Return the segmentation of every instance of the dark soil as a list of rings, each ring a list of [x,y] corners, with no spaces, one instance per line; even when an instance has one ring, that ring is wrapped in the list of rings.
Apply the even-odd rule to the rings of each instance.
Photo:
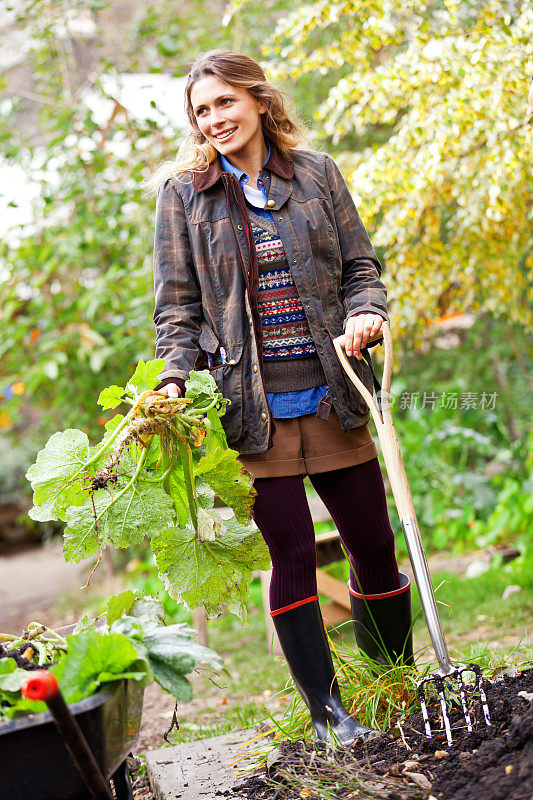
[[[5,658],[12,658],[16,663],[18,667],[29,671],[45,669],[47,665],[40,666],[35,664],[23,655],[28,649],[31,643],[26,641],[25,643],[16,648],[9,649],[4,645],[0,644],[0,659]]]
[[[301,741],[283,743],[271,757],[269,767],[234,788],[230,796],[250,800],[264,800],[274,797],[285,800],[302,797],[377,798],[400,800],[407,798],[437,798],[441,800],[533,800],[533,703],[530,695],[533,691],[533,670],[529,669],[516,676],[505,676],[498,680],[484,682],[493,725],[486,728],[479,699],[473,698],[469,705],[475,730],[469,734],[461,711],[453,709],[449,714],[452,725],[453,744],[448,748],[437,706],[432,704],[428,708],[434,734],[430,740],[426,738],[421,713],[414,714],[402,726],[402,737],[397,727],[393,728],[382,737],[366,742],[357,741],[352,748],[325,753]],[[320,786],[329,793],[320,795]]]

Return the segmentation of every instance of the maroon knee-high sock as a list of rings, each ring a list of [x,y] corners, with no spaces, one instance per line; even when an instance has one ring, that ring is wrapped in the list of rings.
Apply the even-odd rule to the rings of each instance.
[[[253,512],[254,519],[269,549],[273,566],[270,587],[270,607],[272,611],[281,609],[288,605],[317,595],[315,534],[312,519],[303,484],[303,475],[274,478],[256,478],[253,485],[257,492]]]
[[[310,475],[311,482],[327,508],[350,555],[351,566],[350,577],[352,587],[359,591],[359,582],[364,594],[375,594],[396,589],[400,586],[399,573],[394,550],[394,535],[389,521],[384,484],[378,458],[363,463],[337,470]],[[359,581],[355,579],[354,570]]]

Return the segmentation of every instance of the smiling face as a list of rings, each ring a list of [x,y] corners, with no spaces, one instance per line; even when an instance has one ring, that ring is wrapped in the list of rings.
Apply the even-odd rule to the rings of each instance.
[[[265,146],[261,123],[261,113],[266,112],[266,106],[258,101],[244,88],[232,86],[211,75],[200,79],[191,87],[190,98],[194,115],[199,129],[210,143],[225,156],[236,155],[249,155]]]

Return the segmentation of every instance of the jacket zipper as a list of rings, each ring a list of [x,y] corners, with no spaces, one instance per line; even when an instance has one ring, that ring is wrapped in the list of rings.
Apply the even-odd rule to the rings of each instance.
[[[258,360],[258,365],[261,378],[263,397],[264,404],[268,411],[270,425],[269,426],[269,432],[268,449],[273,445],[273,436],[275,429],[275,425],[271,409],[266,394],[266,385],[264,375],[264,371],[257,340],[256,322],[255,321],[251,286],[253,259],[251,251],[253,236],[249,219],[246,211],[246,207],[242,208],[239,202],[235,186],[237,183],[242,193],[242,188],[233,174],[229,176],[237,204],[244,221],[246,237],[248,246],[250,269],[250,275],[246,271],[246,266],[241,249],[240,243],[235,229],[229,205],[228,187],[228,176],[223,172],[221,176],[226,188],[226,194],[228,202],[228,212],[241,262],[244,277],[250,301],[250,306],[252,317],[252,335],[254,338]]]

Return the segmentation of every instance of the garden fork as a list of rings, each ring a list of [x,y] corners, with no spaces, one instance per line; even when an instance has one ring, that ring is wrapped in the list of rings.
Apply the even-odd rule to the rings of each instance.
[[[442,629],[425,553],[422,543],[410,490],[392,419],[390,407],[390,391],[393,356],[392,339],[389,325],[385,320],[382,327],[385,350],[382,386],[377,394],[378,404],[349,364],[344,348],[344,334],[333,340],[338,357],[346,373],[363,397],[369,408],[376,426],[386,468],[405,538],[409,555],[428,629],[439,666],[438,671],[418,681],[417,689],[427,738],[432,736],[424,691],[425,684],[434,681],[439,699],[448,747],[453,744],[444,688],[445,683],[450,686],[450,679],[456,679],[461,703],[468,730],[472,732],[472,724],[467,704],[465,685],[463,678],[465,672],[473,672],[478,688],[486,725],[491,726],[489,711],[480,669],[476,664],[452,665]]]

